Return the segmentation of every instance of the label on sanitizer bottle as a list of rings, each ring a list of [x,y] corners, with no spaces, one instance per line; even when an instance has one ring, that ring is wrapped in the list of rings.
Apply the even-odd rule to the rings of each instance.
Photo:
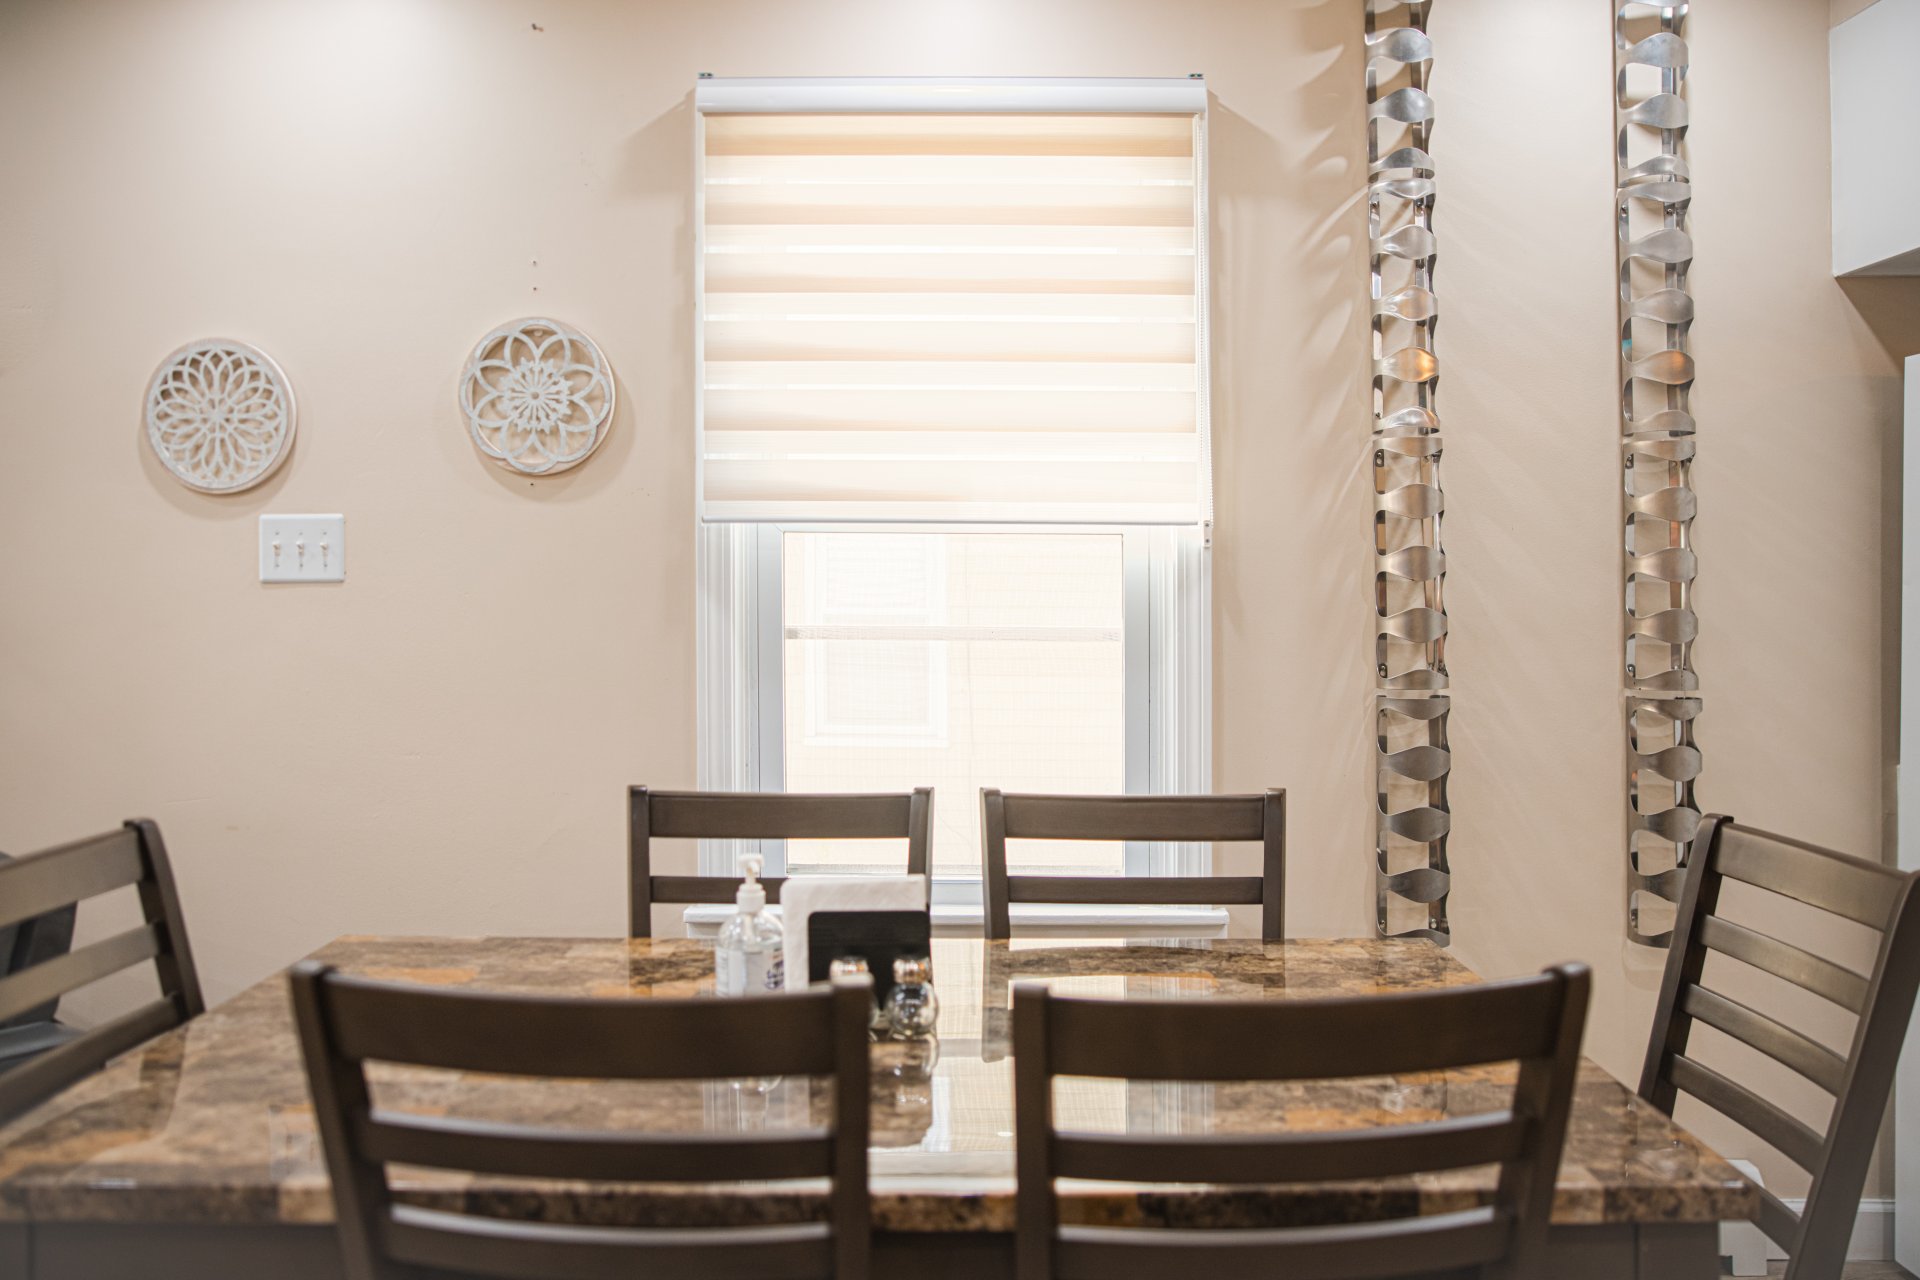
[[[716,953],[716,993],[725,996],[767,993],[781,990],[784,983],[784,971],[781,952],[775,951],[747,951],[743,949],[722,949]]]

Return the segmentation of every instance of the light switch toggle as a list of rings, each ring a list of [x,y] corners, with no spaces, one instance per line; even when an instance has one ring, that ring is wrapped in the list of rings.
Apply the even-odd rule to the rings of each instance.
[[[259,574],[261,582],[340,582],[345,580],[344,516],[340,514],[262,515],[259,519]]]

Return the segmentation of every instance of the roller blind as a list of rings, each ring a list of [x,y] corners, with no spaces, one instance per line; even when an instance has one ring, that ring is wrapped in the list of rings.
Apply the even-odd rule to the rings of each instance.
[[[700,514],[708,521],[817,520],[1201,523],[1210,520],[1205,287],[1204,85],[1186,81],[703,81],[696,99],[702,124],[699,235]]]

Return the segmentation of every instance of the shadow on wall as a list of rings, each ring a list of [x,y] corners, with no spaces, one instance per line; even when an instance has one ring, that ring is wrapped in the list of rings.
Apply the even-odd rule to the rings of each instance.
[[[673,285],[670,298],[636,301],[634,306],[667,311],[669,342],[659,350],[633,350],[605,337],[599,339],[614,370],[617,396],[613,423],[594,463],[548,477],[531,478],[491,464],[467,443],[466,447],[501,487],[537,501],[558,501],[588,497],[617,482],[633,483],[626,459],[635,452],[652,463],[642,468],[638,483],[650,487],[692,478],[694,402],[692,340],[694,306],[693,149],[693,102],[691,92],[671,109],[650,121],[623,141],[602,198],[617,209],[672,205],[672,236],[651,236],[637,223],[623,246],[629,255],[665,253]],[[670,382],[668,412],[658,417],[638,413],[640,398],[629,393],[629,377],[653,383]],[[630,260],[607,264],[616,273],[631,273],[636,264]],[[450,382],[445,399],[458,427],[453,387]],[[617,333],[629,328],[610,316],[606,328]],[[596,331],[592,324],[563,315],[555,317]]]
[[[1895,362],[1895,374],[1879,394],[1882,414],[1891,427],[1880,434],[1881,519],[1880,644],[1882,800],[1881,855],[1889,863],[1897,862],[1896,771],[1899,755],[1900,662],[1903,558],[1902,553],[1904,438],[1902,427],[1902,377],[1905,358],[1920,353],[1920,277],[1852,277],[1835,281],[1866,327]]]
[[[1840,278],[1836,282],[1872,334],[1897,362],[1920,352],[1920,277],[1861,277]]]
[[[662,307],[668,314],[669,345],[657,350],[622,349],[617,342],[599,338],[614,371],[617,395],[614,420],[594,463],[548,477],[528,477],[488,463],[487,473],[504,489],[541,502],[590,497],[615,482],[632,483],[626,459],[635,452],[655,462],[643,468],[639,483],[657,486],[665,476],[690,482],[693,474],[694,377],[691,339],[694,321],[693,102],[691,93],[628,137],[622,145],[603,198],[614,207],[673,205],[673,232],[669,238],[648,236],[637,223],[624,247],[630,255],[666,252],[673,285],[670,299],[645,301],[646,308]],[[642,418],[627,378],[672,381],[668,413],[657,419]],[[583,325],[593,335],[596,326],[563,314],[554,318]],[[630,270],[633,262],[608,264],[612,271]],[[624,331],[625,326],[609,318],[608,330]],[[453,404],[453,388],[449,385],[447,402]]]
[[[1296,869],[1301,900],[1333,903],[1348,930],[1373,918],[1369,813],[1374,802],[1366,701],[1372,632],[1366,602],[1366,529],[1371,510],[1367,441],[1364,191],[1364,119],[1356,103],[1361,76],[1359,7],[1348,2],[1291,6],[1285,16],[1286,46],[1311,72],[1287,93],[1284,129],[1275,130],[1271,103],[1249,118],[1230,98],[1209,103],[1210,277],[1218,326],[1213,334],[1214,477],[1222,538],[1215,544],[1216,672],[1232,684],[1249,665],[1319,669],[1326,678],[1292,685],[1280,670],[1253,683],[1300,700],[1285,709],[1286,719],[1330,728],[1325,752],[1292,760],[1287,786],[1319,810],[1300,813],[1302,834],[1326,856]],[[1232,756],[1249,748],[1249,723],[1276,709],[1254,705],[1237,712],[1224,705],[1216,721],[1217,787],[1268,785],[1272,778],[1236,777]],[[1239,646],[1256,633],[1264,637],[1256,652]]]

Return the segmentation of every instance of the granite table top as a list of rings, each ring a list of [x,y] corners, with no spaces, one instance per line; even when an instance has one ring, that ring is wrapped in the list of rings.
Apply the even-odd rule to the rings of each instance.
[[[1478,980],[1446,952],[1420,940],[1020,940],[936,939],[935,984],[942,1003],[938,1043],[878,1043],[873,1054],[871,1182],[877,1231],[988,1232],[1012,1230],[1014,1156],[1008,1006],[1012,981],[1042,979],[1062,993],[1134,998],[1287,998],[1402,991]],[[331,1222],[331,1201],[282,976],[277,976],[122,1058],[0,1130],[0,1220],[316,1224]],[[1282,1084],[1061,1080],[1056,1104],[1063,1127],[1161,1132],[1346,1128],[1467,1114],[1505,1105],[1511,1066],[1400,1077]],[[1561,1224],[1707,1222],[1747,1216],[1754,1191],[1724,1160],[1590,1062],[1583,1064],[1553,1214]],[[375,1065],[375,1100],[394,1109],[583,1128],[747,1130],[801,1125],[827,1105],[824,1084],[808,1080],[607,1082],[477,1079]],[[342,937],[317,954],[345,971],[378,979],[511,992],[643,998],[711,991],[714,957],[708,940]],[[1116,1225],[1279,1226],[1463,1209],[1490,1197],[1493,1170],[1476,1169],[1371,1182],[1248,1188],[1061,1183],[1063,1220]],[[570,1223],[698,1226],[803,1221],[823,1211],[821,1182],[690,1186],[575,1184],[396,1168],[392,1174],[405,1199],[440,1208],[522,1213]]]

